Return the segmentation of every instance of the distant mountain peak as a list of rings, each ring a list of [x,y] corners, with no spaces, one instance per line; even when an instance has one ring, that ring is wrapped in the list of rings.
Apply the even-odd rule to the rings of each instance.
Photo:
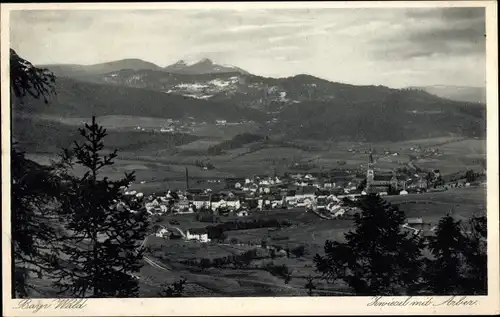
[[[221,64],[216,63],[208,58],[203,58],[197,61],[189,62],[184,61],[186,60],[181,60],[164,68],[165,71],[173,73],[186,74],[201,74],[230,73],[235,72],[243,74],[247,74],[249,73],[237,67],[231,65]]]
[[[196,63],[214,64],[213,61],[208,58],[203,58]]]

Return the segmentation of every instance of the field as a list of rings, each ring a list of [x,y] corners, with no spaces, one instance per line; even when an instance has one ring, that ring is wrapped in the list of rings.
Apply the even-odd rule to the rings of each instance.
[[[109,149],[116,148],[119,152],[118,159],[113,169],[107,171],[110,177],[119,176],[135,167],[138,182],[146,182],[145,190],[161,187],[171,186],[178,189],[183,187],[184,168],[188,166],[190,176],[204,178],[230,177],[234,176],[243,177],[257,174],[314,171],[326,170],[336,168],[364,168],[368,160],[368,152],[370,148],[376,151],[375,157],[378,169],[390,170],[406,166],[411,155],[416,155],[410,147],[438,148],[441,155],[413,161],[416,166],[426,169],[440,169],[443,174],[462,172],[468,169],[482,171],[481,161],[486,155],[486,147],[485,140],[453,137],[444,137],[372,144],[355,142],[344,142],[304,140],[286,140],[295,146],[286,146],[278,136],[271,136],[271,141],[250,143],[234,149],[225,151],[218,155],[208,155],[207,149],[244,132],[255,132],[260,127],[252,123],[222,126],[209,123],[198,122],[193,126],[194,131],[189,134],[171,135],[167,133],[154,133],[146,131],[134,132],[129,129],[138,127],[159,129],[167,123],[167,119],[150,117],[140,117],[121,115],[98,116],[98,121],[111,131],[104,141]],[[41,161],[48,161],[42,156],[51,156],[60,151],[60,147],[68,147],[77,136],[76,126],[81,127],[87,119],[58,117],[48,114],[37,117],[16,113],[13,130],[23,142],[22,146],[31,154],[36,154]],[[194,165],[197,160],[215,165],[215,170],[204,170]],[[294,164],[308,165],[309,169],[291,169]],[[385,152],[393,153],[398,152],[398,156],[386,155]],[[17,128],[16,123],[24,128]]]
[[[155,260],[169,267],[167,271],[153,268],[146,264],[140,274],[150,284],[144,286],[147,293],[155,297],[153,290],[159,291],[160,287],[158,281],[156,285],[152,280],[167,280],[171,282],[184,276],[188,281],[189,288],[186,289],[186,296],[251,296],[290,296],[307,295],[304,287],[308,275],[315,276],[312,258],[317,253],[322,253],[325,240],[342,241],[345,233],[352,229],[352,220],[324,220],[299,208],[287,210],[271,210],[259,212],[253,212],[247,217],[238,218],[239,220],[268,219],[288,220],[294,224],[290,227],[278,229],[274,228],[228,231],[226,241],[237,240],[233,242],[200,244],[196,242],[155,238],[148,240],[152,248],[157,249],[160,255]],[[425,194],[387,197],[388,201],[404,211],[407,217],[422,217],[425,222],[434,225],[453,208],[453,215],[456,219],[465,221],[474,214],[484,213],[486,194],[484,186],[475,188],[464,188]],[[301,245],[305,247],[305,254],[300,257],[293,256],[254,260],[246,269],[220,268],[201,269],[181,264],[181,261],[190,258],[214,258],[241,253],[250,249],[259,249],[262,240],[266,241],[267,245],[291,249]],[[183,230],[194,227],[203,227],[212,224],[196,221],[195,214],[167,215],[162,222],[166,225],[171,218],[179,221],[178,227]],[[271,261],[276,265],[285,264],[292,270],[292,280],[287,284],[281,279],[260,268]],[[344,284],[328,284],[318,278],[314,281],[318,286],[318,292],[327,295],[347,294],[348,290]],[[235,219],[221,217],[221,222]]]

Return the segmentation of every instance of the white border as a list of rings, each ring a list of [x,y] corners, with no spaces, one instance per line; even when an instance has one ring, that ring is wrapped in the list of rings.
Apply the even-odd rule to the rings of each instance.
[[[299,314],[330,315],[346,315],[391,314],[406,315],[429,314],[489,314],[500,313],[499,295],[499,221],[498,180],[498,76],[497,2],[493,1],[441,1],[393,2],[372,1],[366,2],[264,2],[244,3],[240,2],[226,3],[135,3],[27,4],[1,4],[1,73],[2,111],[1,115],[2,159],[2,228],[3,312],[4,316],[106,316],[181,315],[185,316],[202,315],[295,315]],[[488,296],[468,297],[479,301],[479,305],[474,307],[429,306],[425,307],[368,307],[371,297],[339,297],[221,298],[138,299],[90,299],[83,310],[67,310],[45,309],[35,314],[30,311],[12,309],[21,301],[10,299],[10,242],[10,194],[10,174],[9,163],[10,143],[9,78],[9,10],[54,9],[68,10],[97,9],[129,10],[134,9],[173,9],[180,10],[207,9],[230,10],[311,8],[353,8],[451,7],[486,7],[487,41],[487,175],[488,245]],[[447,297],[434,297],[434,303],[444,301]],[[40,303],[52,303],[52,299],[33,300]]]

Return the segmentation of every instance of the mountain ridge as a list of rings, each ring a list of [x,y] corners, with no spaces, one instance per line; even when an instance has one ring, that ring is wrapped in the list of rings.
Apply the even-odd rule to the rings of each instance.
[[[248,74],[250,73],[238,67],[230,65],[225,65],[214,63],[211,59],[203,58],[193,63],[188,63],[184,60],[180,60],[174,63],[163,68],[164,71],[182,74],[203,74],[214,73],[212,74],[220,73],[235,72],[243,74]]]
[[[486,87],[468,86],[448,85],[436,84],[438,85],[412,86],[408,88],[413,89],[417,89],[422,90],[439,97],[457,101],[463,101],[476,103],[481,104],[486,104]]]

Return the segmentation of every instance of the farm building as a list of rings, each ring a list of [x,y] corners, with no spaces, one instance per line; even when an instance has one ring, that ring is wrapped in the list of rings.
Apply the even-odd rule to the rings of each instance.
[[[208,237],[208,231],[204,228],[191,228],[193,229],[188,229],[186,233],[186,239],[189,240],[196,240],[202,242],[209,242],[210,240]]]

